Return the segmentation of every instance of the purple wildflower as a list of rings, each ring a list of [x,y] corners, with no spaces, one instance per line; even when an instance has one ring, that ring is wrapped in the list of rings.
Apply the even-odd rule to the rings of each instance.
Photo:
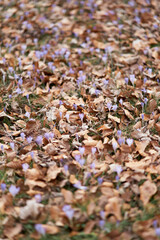
[[[73,185],[74,187],[82,190],[86,190],[88,188],[86,186],[82,186],[80,181],[78,181],[74,184]]]
[[[112,142],[112,146],[114,150],[115,152],[118,147],[118,145],[116,141],[114,141]]]
[[[132,84],[133,85],[134,85],[135,79],[135,75],[133,74],[130,75],[130,80]]]
[[[67,164],[66,165],[65,163],[64,168],[66,174],[69,168]]]
[[[31,113],[27,112],[25,114],[26,117],[30,118],[30,114]]]
[[[112,105],[112,103],[108,102],[107,103],[107,107],[109,110],[110,112]]]
[[[36,141],[36,142],[38,145],[42,145],[43,137],[40,135],[41,136],[37,136]]]
[[[126,140],[126,141],[129,147],[133,144],[133,139],[129,138],[127,139]]]
[[[29,144],[31,143],[33,138],[30,136],[28,137],[26,138],[28,139],[26,139]]]
[[[125,77],[124,81],[125,79],[125,84],[128,84],[129,79],[126,77]]]
[[[85,147],[79,147],[79,151],[81,155],[83,155],[85,151]]]
[[[10,146],[12,149],[13,151],[15,147],[13,142],[10,142]]]
[[[93,156],[96,152],[97,148],[96,147],[92,147],[91,149]]]
[[[9,191],[13,197],[18,194],[19,190],[20,192],[20,187],[15,188],[17,187],[15,185],[11,185],[9,188]]]
[[[20,133],[21,138],[24,140],[25,139],[25,135],[22,131],[22,133]]]
[[[155,227],[155,232],[158,237],[160,237],[160,227],[156,228]]]
[[[119,137],[118,139],[118,143],[121,145],[125,143],[125,138],[123,137]]]
[[[46,232],[43,226],[41,225],[43,224],[35,224],[35,228],[38,233],[44,235],[45,235]]]
[[[103,181],[103,178],[99,177],[97,179],[99,185],[101,185]]]
[[[103,228],[105,224],[105,221],[104,220],[100,220],[99,223],[100,228]]]
[[[41,194],[36,194],[35,196],[36,202],[40,203],[42,199]]]
[[[62,209],[65,213],[67,217],[71,220],[73,218],[74,214],[74,209],[71,209],[73,208],[69,205],[64,205]]]
[[[121,136],[122,131],[120,130],[118,130],[117,133],[118,136]]]
[[[49,133],[45,133],[44,136],[48,141],[50,137],[50,134]]]
[[[105,213],[102,209],[100,212],[100,217],[103,219],[105,219]]]
[[[22,166],[24,172],[26,172],[29,167],[30,166],[26,163],[23,163]]]
[[[3,144],[1,144],[1,148],[2,152],[4,152],[4,148]]]
[[[31,159],[32,158],[34,157],[34,152],[30,152]]]
[[[1,189],[3,193],[6,189],[6,184],[5,183],[1,183]]]
[[[80,113],[79,116],[82,122],[83,122],[84,114],[82,113]]]

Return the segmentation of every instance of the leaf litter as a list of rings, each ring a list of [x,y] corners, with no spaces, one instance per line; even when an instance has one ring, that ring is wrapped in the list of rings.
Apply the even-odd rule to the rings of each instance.
[[[159,79],[160,61],[159,0],[102,1],[96,0],[86,1],[64,0],[48,1],[12,1],[1,1],[0,8],[1,14],[0,89],[0,235],[2,239],[112,239],[158,239],[160,235],[159,181],[160,177],[160,83]]]

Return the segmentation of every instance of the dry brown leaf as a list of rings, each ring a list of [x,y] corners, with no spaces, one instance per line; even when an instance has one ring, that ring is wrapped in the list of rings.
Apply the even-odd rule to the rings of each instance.
[[[105,213],[107,217],[110,213],[111,214],[116,215],[114,216],[118,219],[116,220],[120,220],[122,219],[121,212],[121,206],[120,199],[117,197],[113,197],[111,198],[110,199],[109,197],[108,202],[105,206]]]
[[[149,180],[148,180],[146,181],[145,181],[143,185],[140,186],[140,198],[144,205],[146,205],[149,201],[152,196],[157,192],[157,188],[155,184],[156,183],[154,183]]]
[[[59,232],[59,228],[58,227],[54,225],[42,224],[42,226],[45,230],[47,234],[55,234]]]
[[[46,183],[42,181],[38,180],[28,179],[25,180],[25,185],[29,187],[30,190],[34,188],[36,186],[41,188],[45,188],[46,187]]]
[[[22,224],[18,223],[13,227],[9,226],[5,227],[4,232],[3,230],[4,235],[8,237],[8,239],[12,239],[21,232],[22,228]]]
[[[14,118],[9,116],[10,115],[8,115],[3,111],[1,112],[0,113],[0,118],[5,117],[10,118],[8,119],[14,120]]]
[[[52,180],[55,180],[57,176],[62,170],[62,168],[59,168],[55,165],[52,166],[48,168],[50,169],[48,169],[46,178],[48,182]]]
[[[123,109],[125,114],[129,119],[134,120],[134,118],[128,110],[124,109]]]
[[[94,228],[94,227],[96,223],[97,222],[92,220],[88,222],[87,223],[85,227],[84,232],[86,234],[87,234],[91,233],[93,228]]]
[[[91,200],[87,207],[87,214],[89,215],[93,214],[94,211],[96,206],[93,200]]]
[[[59,207],[57,206],[50,206],[49,209],[50,215],[53,220],[57,221],[59,219],[60,211]]]
[[[68,203],[68,204],[73,202],[73,193],[72,192],[67,190],[63,188],[61,191],[64,197],[65,202]]]
[[[108,116],[108,118],[118,123],[120,123],[120,118],[113,116],[109,113]]]
[[[50,143],[48,144],[44,147],[44,148],[47,153],[47,154],[51,155],[55,155],[57,152],[56,146],[54,144]]]
[[[30,199],[32,200],[28,200],[26,206],[20,208],[19,217],[22,219],[27,219],[28,217],[35,218],[39,215],[41,210],[44,206],[44,205],[37,202],[36,199]]]
[[[6,212],[5,211],[7,207],[12,206],[12,198],[11,194],[5,194],[7,195],[3,195],[0,199],[0,211],[2,214]]]
[[[39,169],[35,168],[31,168],[33,169],[28,169],[26,172],[26,176],[25,174],[26,178],[27,179],[31,179],[35,180],[39,179],[43,179],[43,177],[44,177],[42,173]]]
[[[146,148],[150,142],[149,138],[148,140],[143,140],[139,142],[140,141],[135,141],[136,146],[136,150],[143,156],[147,156],[146,152],[145,154],[144,152]]]
[[[127,162],[126,161],[125,166],[131,168],[132,170],[136,170],[138,172],[143,172],[145,168],[149,166],[151,163],[152,162],[150,157],[147,159],[143,159],[139,161],[133,161]]]

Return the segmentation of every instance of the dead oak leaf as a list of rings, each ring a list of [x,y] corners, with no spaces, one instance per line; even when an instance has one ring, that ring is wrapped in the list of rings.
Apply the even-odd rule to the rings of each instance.
[[[157,188],[155,184],[155,183],[152,182],[148,180],[146,181],[145,181],[143,185],[140,186],[140,198],[144,205],[146,205],[149,201],[152,196],[157,192]]]

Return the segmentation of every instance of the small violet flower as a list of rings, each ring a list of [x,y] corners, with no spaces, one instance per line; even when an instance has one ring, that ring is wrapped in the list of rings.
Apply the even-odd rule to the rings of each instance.
[[[130,80],[132,84],[133,85],[134,85],[135,79],[135,75],[133,74],[130,75]]]
[[[126,140],[126,141],[129,147],[133,144],[133,139],[129,138],[127,139]]]
[[[42,145],[43,137],[41,136],[37,136],[36,141],[36,142],[38,145]]]
[[[80,182],[81,181],[78,181],[74,184],[73,185],[74,187],[82,190],[87,190],[87,187],[86,186],[82,186]]]
[[[41,194],[37,194],[33,197],[35,197],[37,203],[40,203],[42,199]]]
[[[71,209],[73,208],[69,205],[64,205],[62,209],[65,213],[67,217],[71,220],[73,218],[74,214],[74,209]]]
[[[30,166],[26,163],[23,163],[22,166],[24,172],[26,172],[29,167]]]
[[[1,183],[1,189],[3,193],[6,189],[6,184],[5,183]]]
[[[13,151],[15,147],[15,146],[13,142],[10,142],[10,146],[12,149]]]
[[[83,155],[85,151],[85,147],[79,147],[79,151],[81,155]]]
[[[96,152],[97,148],[96,147],[92,147],[91,149],[93,156]]]
[[[82,122],[83,122],[84,114],[82,113],[80,113],[79,116]]]
[[[22,131],[22,133],[20,133],[21,138],[24,140],[25,139],[25,135]]]
[[[28,139],[26,139],[29,144],[31,143],[33,138],[30,136],[28,137],[26,138]]]
[[[17,187],[13,185],[12,184],[9,188],[9,191],[13,197],[18,194],[19,190],[20,192],[20,187],[15,188]]]
[[[45,235],[46,232],[43,226],[41,225],[43,224],[36,224],[35,227],[36,230],[39,234],[44,235]]]

